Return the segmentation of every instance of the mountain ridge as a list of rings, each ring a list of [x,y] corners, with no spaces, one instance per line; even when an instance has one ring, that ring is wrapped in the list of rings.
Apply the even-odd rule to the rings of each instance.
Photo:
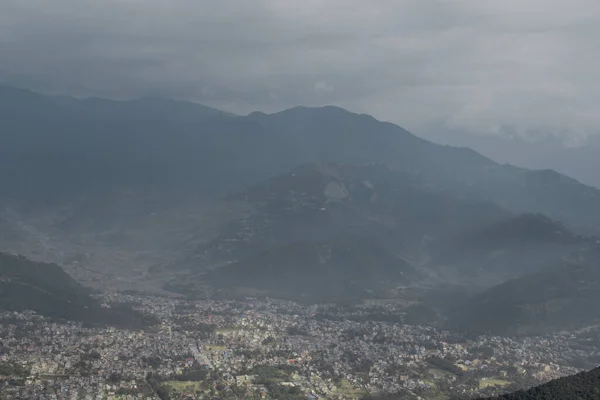
[[[600,299],[600,271],[596,259],[590,260],[574,260],[558,262],[534,273],[513,279],[492,287],[457,305],[447,324],[448,328],[475,333],[503,335],[533,335],[566,330],[577,330],[600,322],[600,314],[590,310],[589,304],[596,304]]]
[[[197,272],[209,267],[237,262],[273,247],[311,239],[325,242],[339,233],[363,231],[370,238],[422,266],[434,255],[435,239],[452,234],[460,235],[484,216],[489,224],[523,213],[540,213],[578,233],[581,228],[600,229],[600,191],[551,171],[532,171],[495,163],[472,150],[434,144],[418,137],[398,126],[334,107],[300,107],[273,114],[254,113],[247,116],[200,115],[187,118],[140,119],[138,111],[126,107],[132,103],[106,101],[119,111],[99,120],[97,109],[84,114],[73,110],[104,101],[69,99],[69,108],[50,97],[29,92],[9,96],[0,91],[0,136],[7,145],[0,148],[0,211],[9,210],[14,217],[3,219],[8,238],[0,236],[0,249],[10,250],[18,240],[20,253],[33,257],[49,254],[47,247],[55,249],[50,260],[66,264],[72,272],[82,263],[101,272],[136,275],[155,264],[171,267],[187,256],[186,265],[199,265]],[[316,171],[317,190],[291,177],[303,165],[325,165],[329,163],[356,167],[335,167],[341,179]],[[188,115],[179,102],[169,102],[176,110],[167,115]],[[498,249],[488,247],[473,262],[489,262],[485,257]],[[233,193],[252,197],[251,189],[259,187],[257,199],[246,201]],[[278,189],[270,200],[268,184]],[[249,235],[244,241],[231,242],[237,236]],[[377,187],[375,191],[363,183],[364,179]]]
[[[160,186],[185,195],[219,196],[282,173],[297,165],[315,162],[334,162],[346,164],[380,162],[396,170],[418,174],[436,188],[451,191],[457,196],[495,202],[518,213],[539,212],[570,225],[600,229],[600,191],[558,174],[546,171],[532,171],[498,164],[469,149],[439,145],[420,138],[396,125],[334,107],[309,108],[299,107],[273,114],[255,114],[231,118],[216,115],[191,121],[140,121],[134,112],[127,114],[127,125],[115,117],[100,125],[77,112],[54,115],[42,106],[52,102],[47,97],[28,92],[28,101],[22,105],[0,100],[5,135],[11,144],[4,152],[3,170],[13,173],[0,175],[0,179],[6,180],[4,195],[14,195],[20,200],[37,198],[36,185],[44,189],[46,198],[56,197],[65,201],[65,197],[80,190],[101,192],[109,188],[120,187],[137,190],[144,197],[150,188]],[[28,115],[49,116],[41,123],[33,122]],[[49,139],[47,131],[61,132]],[[7,104],[18,109],[7,113]],[[219,171],[219,180],[208,171]],[[126,103],[110,102],[122,108]],[[72,100],[80,105],[86,101]],[[153,118],[155,113],[149,113],[148,118]]]

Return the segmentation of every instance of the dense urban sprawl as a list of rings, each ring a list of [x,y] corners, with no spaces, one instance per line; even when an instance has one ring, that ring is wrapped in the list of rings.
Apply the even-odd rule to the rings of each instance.
[[[0,385],[2,398],[71,399],[245,399],[261,398],[280,399],[358,399],[382,393],[397,393],[409,398],[439,399],[477,397],[532,385],[577,372],[598,359],[600,352],[584,337],[572,334],[517,338],[482,336],[468,338],[458,334],[423,326],[402,324],[403,307],[396,303],[375,301],[352,305],[310,305],[271,299],[247,299],[243,301],[191,300],[118,294],[112,293],[101,298],[106,308],[118,303],[127,303],[146,314],[154,316],[159,323],[144,330],[135,331],[106,327],[89,327],[71,322],[52,321],[30,312],[0,314]]]

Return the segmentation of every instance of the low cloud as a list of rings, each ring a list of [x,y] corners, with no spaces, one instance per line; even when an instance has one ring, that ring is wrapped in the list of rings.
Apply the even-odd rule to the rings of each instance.
[[[448,127],[492,135],[506,125],[518,132],[542,131],[579,137],[594,134],[600,124],[600,94],[597,74],[600,64],[600,3],[595,0],[369,0],[56,0],[3,0],[0,7],[0,80],[54,92],[115,97],[133,97],[150,94],[190,99],[243,114],[257,109],[269,112],[297,105],[339,105],[417,130]]]

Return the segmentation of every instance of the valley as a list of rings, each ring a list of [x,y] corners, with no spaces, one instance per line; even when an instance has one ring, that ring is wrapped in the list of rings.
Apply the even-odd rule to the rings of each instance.
[[[496,163],[469,149],[438,145],[424,140],[395,125],[335,107],[299,107],[273,114],[232,115],[192,103],[153,98],[125,102],[52,96],[0,86],[0,118],[5,144],[0,150],[0,312],[11,332],[10,341],[28,348],[6,352],[8,360],[29,369],[9,378],[19,381],[17,392],[35,395],[77,391],[76,386],[101,389],[107,399],[126,394],[161,399],[163,392],[202,398],[220,393],[233,399],[242,394],[274,398],[357,398],[389,394],[436,399],[496,395],[597,366],[599,314],[592,309],[600,292],[600,190],[550,170],[529,170]],[[67,360],[55,358],[51,345],[26,330],[47,331],[76,349],[99,346],[93,357],[71,352]],[[117,349],[126,343],[130,352],[123,360]]]

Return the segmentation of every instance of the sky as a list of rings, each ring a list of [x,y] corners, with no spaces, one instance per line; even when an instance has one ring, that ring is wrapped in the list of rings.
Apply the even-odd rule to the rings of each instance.
[[[1,0],[0,13],[0,81],[55,93],[123,98],[158,95],[191,100],[243,114],[256,110],[272,112],[299,105],[317,106],[332,104],[397,123],[411,130],[457,130],[485,135],[516,134],[525,137],[541,133],[567,137],[569,143],[581,143],[600,129],[600,0],[589,0]]]

